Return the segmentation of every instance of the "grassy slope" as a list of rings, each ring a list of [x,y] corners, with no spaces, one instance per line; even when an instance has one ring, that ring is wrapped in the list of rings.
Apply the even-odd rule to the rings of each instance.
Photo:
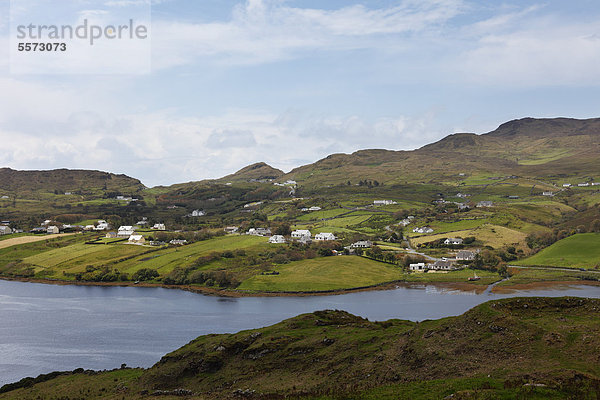
[[[0,395],[0,399],[48,399],[58,395],[73,398],[139,399],[141,390],[185,388],[198,394],[194,398],[211,399],[234,398],[233,391],[239,388],[256,390],[254,398],[279,398],[286,395],[302,398],[339,399],[345,398],[384,399],[408,398],[415,399],[444,398],[449,395],[461,399],[534,398],[593,398],[600,389],[600,365],[597,361],[600,344],[600,321],[597,317],[600,300],[572,298],[513,298],[484,303],[460,316],[417,323],[398,320],[371,322],[341,311],[322,311],[302,315],[265,328],[235,334],[202,336],[164,357],[152,369],[118,371],[96,374],[69,374],[26,389],[20,389]]]
[[[600,265],[600,234],[596,233],[587,233],[574,235],[559,241],[541,251],[533,256],[515,263],[517,265],[531,266],[535,265],[544,266],[567,267],[586,268],[593,268]]]
[[[312,259],[293,262],[276,268],[280,275],[257,275],[245,281],[238,288],[242,290],[259,291],[316,291],[341,289],[368,286],[401,279],[404,275],[398,267],[355,256],[337,256]]]
[[[481,241],[484,245],[488,245],[497,248],[507,245],[516,244],[523,244],[526,234],[518,231],[501,226],[488,224],[484,224],[476,228],[459,231],[417,237],[411,239],[411,243],[416,245],[448,237],[459,237],[464,238],[472,236]]]

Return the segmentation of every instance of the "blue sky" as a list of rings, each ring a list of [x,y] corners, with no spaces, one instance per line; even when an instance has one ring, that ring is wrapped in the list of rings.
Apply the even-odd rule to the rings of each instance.
[[[219,177],[261,160],[286,171],[334,153],[347,153],[366,148],[413,149],[455,132],[486,133],[507,120],[524,117],[600,117],[600,10],[594,1],[514,1],[500,2],[457,0],[290,1],[280,0],[155,0],[152,5],[152,68],[150,74],[114,75],[103,74],[19,75],[9,73],[9,0],[0,0],[0,165],[20,169],[78,168],[103,170],[135,176],[149,186]],[[85,0],[67,0],[55,4],[57,14],[76,3],[86,12]]]

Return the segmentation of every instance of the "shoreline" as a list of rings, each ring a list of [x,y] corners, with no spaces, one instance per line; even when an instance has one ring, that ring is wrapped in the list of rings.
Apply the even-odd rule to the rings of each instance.
[[[71,281],[37,278],[7,277],[0,277],[0,280],[45,284],[108,287],[131,287],[160,288],[186,291],[203,295],[232,298],[253,297],[294,297],[338,295],[359,292],[379,290],[392,290],[399,287],[413,287],[434,286],[448,290],[456,290],[464,292],[474,292],[481,295],[491,286],[491,292],[495,294],[509,294],[517,291],[540,290],[551,288],[566,289],[575,285],[600,286],[600,281],[587,281],[583,280],[571,281],[542,281],[501,286],[492,284],[488,285],[482,285],[465,282],[418,282],[396,281],[361,287],[320,291],[276,292],[246,292],[228,289],[220,289],[187,285],[166,285],[158,283],[141,282],[137,284],[133,282],[93,282]]]

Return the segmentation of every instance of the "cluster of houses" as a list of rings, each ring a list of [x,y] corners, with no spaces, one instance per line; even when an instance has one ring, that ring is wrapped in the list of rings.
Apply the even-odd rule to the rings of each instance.
[[[427,234],[434,232],[435,231],[431,228],[427,226],[423,226],[425,227],[418,227],[414,228],[412,232],[414,233],[418,233]]]
[[[306,207],[301,209],[302,213],[303,212],[320,211],[322,208],[318,206],[311,206],[313,207],[306,208]]]
[[[313,240],[312,233],[308,230],[294,230],[291,234],[291,239],[296,242],[304,244],[310,244]],[[333,233],[323,232],[324,233],[319,233],[314,236],[314,241],[332,241],[337,239]],[[269,238],[269,243],[276,244],[286,243],[286,238],[282,235],[274,235]]]
[[[375,206],[379,206],[392,205],[397,204],[397,202],[392,200],[374,200],[373,205]]]
[[[577,186],[580,187],[599,186],[600,184],[600,182],[595,182],[589,183],[591,182],[587,182],[583,183],[578,183]],[[573,185],[569,183],[565,183],[565,184],[561,185],[566,188],[572,187]]]
[[[444,259],[438,260],[432,263],[414,263],[409,265],[409,270],[417,272],[418,271],[432,270],[433,271],[449,271],[464,268],[464,264],[458,264],[457,261],[471,261],[475,260],[476,254],[475,252],[467,250],[460,250],[454,259]]]
[[[139,200],[130,196],[117,195],[115,199],[121,201],[131,202],[135,202]]]

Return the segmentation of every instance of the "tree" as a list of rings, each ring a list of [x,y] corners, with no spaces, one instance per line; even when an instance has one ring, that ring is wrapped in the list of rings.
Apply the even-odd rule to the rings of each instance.
[[[159,272],[154,269],[146,268],[142,268],[134,273],[132,277],[133,280],[138,281],[145,281],[150,280],[159,276]]]
[[[600,232],[600,221],[599,219],[595,219],[591,224],[590,229],[591,232]]]

